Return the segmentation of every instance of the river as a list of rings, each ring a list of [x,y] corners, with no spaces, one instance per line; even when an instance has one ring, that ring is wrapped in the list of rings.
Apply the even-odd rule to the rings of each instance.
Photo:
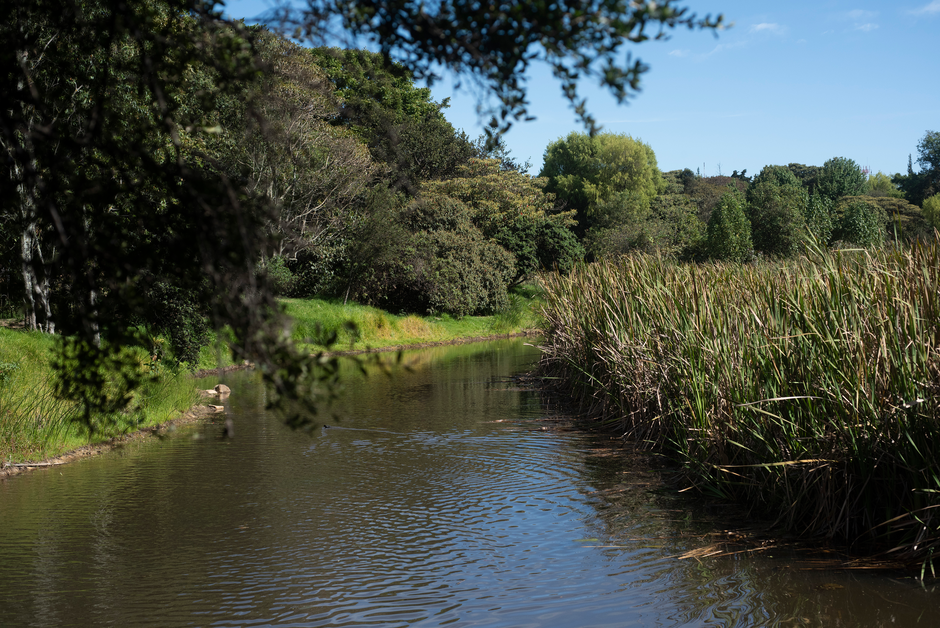
[[[753,536],[744,520],[663,487],[663,470],[620,448],[609,437],[571,429],[547,399],[512,377],[531,368],[539,352],[521,340],[410,351],[389,378],[378,371],[365,378],[346,372],[343,400],[308,433],[290,431],[265,409],[264,392],[251,372],[230,374],[223,379],[234,391],[227,403],[235,438],[223,439],[218,421],[182,427],[166,439],[141,439],[105,455],[0,481],[0,626],[217,626],[578,626],[940,626],[940,591],[928,580],[925,585],[904,573],[831,570],[770,538],[731,544],[737,536]]]

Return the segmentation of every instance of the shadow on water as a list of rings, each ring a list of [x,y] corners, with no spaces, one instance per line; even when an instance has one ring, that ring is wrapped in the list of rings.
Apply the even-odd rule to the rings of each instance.
[[[522,340],[429,349],[406,356],[390,378],[376,372],[364,379],[345,372],[345,395],[335,409],[340,420],[306,433],[291,432],[265,410],[265,393],[251,373],[227,374],[224,380],[234,391],[227,404],[236,437],[221,440],[219,423],[184,428],[167,441],[138,441],[113,454],[0,483],[0,626],[443,626],[824,626],[938,625],[938,591],[901,574],[816,571],[795,546],[779,547],[773,538],[755,538],[746,516],[691,500],[663,487],[664,469],[644,455],[611,447],[609,437],[568,428],[548,399],[513,379],[538,357]]]

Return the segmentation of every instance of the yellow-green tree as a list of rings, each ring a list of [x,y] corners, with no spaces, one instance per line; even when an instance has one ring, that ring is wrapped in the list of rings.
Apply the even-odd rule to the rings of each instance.
[[[540,175],[550,180],[545,190],[555,193],[568,207],[578,211],[579,230],[582,234],[591,229],[606,229],[642,220],[646,217],[651,203],[664,184],[653,149],[647,144],[626,134],[603,133],[593,136],[575,132],[555,141],[546,148],[543,168]]]

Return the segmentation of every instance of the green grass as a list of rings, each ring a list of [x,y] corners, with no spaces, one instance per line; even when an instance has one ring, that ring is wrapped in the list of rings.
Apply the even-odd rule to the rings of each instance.
[[[100,431],[90,436],[75,420],[80,412],[74,404],[55,397],[50,359],[57,339],[46,334],[0,328],[0,464],[38,461],[55,456],[84,445],[105,441],[117,433]],[[137,389],[130,404],[119,418],[124,431],[156,425],[174,418],[196,402],[196,382],[184,373],[167,373]],[[149,369],[145,355],[141,361],[141,369]]]
[[[537,328],[541,322],[539,311],[541,303],[538,289],[533,286],[524,286],[511,293],[510,306],[505,312],[490,316],[471,316],[456,318],[447,315],[437,316],[395,315],[377,308],[327,299],[282,299],[288,315],[293,318],[292,339],[305,344],[312,350],[321,350],[335,332],[331,349],[336,350],[363,350],[405,345],[439,342],[520,332]],[[355,332],[348,325],[351,321],[354,325]]]
[[[683,265],[658,257],[632,257],[585,266],[567,278],[546,277],[546,359],[582,401],[633,438],[670,453],[686,470],[686,478],[710,494],[741,500],[775,517],[792,532],[834,538],[921,561],[940,547],[940,423],[940,240],[902,250],[821,252],[795,262],[757,265]]]

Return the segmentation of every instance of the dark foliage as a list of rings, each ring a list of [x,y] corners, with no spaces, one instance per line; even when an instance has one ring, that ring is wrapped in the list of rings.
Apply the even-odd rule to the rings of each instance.
[[[751,227],[751,236],[755,251],[773,257],[787,257],[795,255],[799,250],[806,235],[806,223],[804,214],[808,199],[806,191],[788,168],[781,166],[766,166],[747,188],[747,212]]]
[[[461,202],[447,196],[435,196],[415,200],[401,214],[399,222],[406,232],[365,270],[356,285],[351,286],[351,295],[359,301],[378,305],[390,310],[429,313],[447,313],[459,316],[494,313],[508,306],[508,287],[516,274],[513,255],[483,234],[472,222],[470,210]]]
[[[334,123],[349,127],[362,138],[369,148],[374,160],[387,164],[392,186],[414,194],[420,181],[454,176],[459,166],[475,155],[476,150],[465,134],[457,131],[445,118],[443,112],[447,105],[431,101],[430,89],[414,87],[412,73],[400,64],[387,64],[381,55],[363,50],[343,50],[335,48],[318,48],[311,53],[327,74],[342,102]]]

